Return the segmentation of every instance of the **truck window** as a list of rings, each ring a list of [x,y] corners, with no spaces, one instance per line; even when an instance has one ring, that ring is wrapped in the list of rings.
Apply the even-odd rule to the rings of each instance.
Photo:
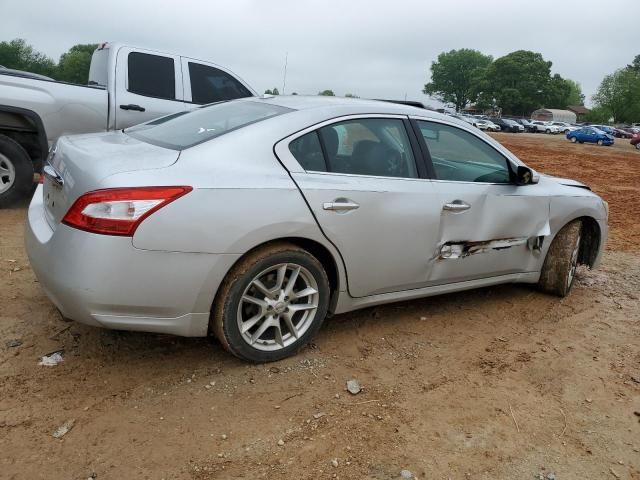
[[[128,91],[135,94],[152,97],[173,100],[175,99],[175,74],[174,59],[166,57],[137,52],[133,52],[128,54]]]
[[[204,104],[252,96],[251,92],[235,78],[227,73],[219,69],[201,64],[189,62],[189,72],[191,84],[192,98],[193,103]]]

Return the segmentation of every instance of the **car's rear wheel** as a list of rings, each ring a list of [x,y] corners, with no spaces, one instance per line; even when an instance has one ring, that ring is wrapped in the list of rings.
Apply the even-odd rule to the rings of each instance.
[[[226,277],[217,295],[212,314],[212,331],[226,349],[241,359],[254,362],[268,362],[278,360],[294,354],[310,340],[320,328],[325,318],[329,303],[330,289],[327,275],[321,263],[307,251],[289,243],[280,243],[261,248],[249,254],[238,262]]]
[[[601,139],[597,141],[597,144],[600,146],[604,145],[604,141]]]
[[[550,134],[551,132],[551,130],[550,129],[546,129],[545,132],[546,134]]]
[[[578,262],[581,240],[582,221],[576,220],[564,226],[557,234],[548,250],[543,266],[538,285],[540,289],[546,292],[563,297],[567,295],[571,289],[574,281]]]
[[[639,150],[640,150],[640,143],[637,143],[635,146],[636,149]]]
[[[26,151],[16,142],[12,139],[4,135],[0,135],[0,207],[5,207],[10,205],[19,199],[28,195],[32,190],[34,185],[33,181],[34,169],[33,163]]]
[[[576,143],[577,142],[577,138],[575,137],[571,137],[570,140],[572,143]]]

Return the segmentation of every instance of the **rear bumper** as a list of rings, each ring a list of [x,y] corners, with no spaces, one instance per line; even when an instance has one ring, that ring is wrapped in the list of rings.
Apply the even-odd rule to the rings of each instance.
[[[90,325],[108,328],[166,333],[184,336],[206,336],[212,302],[218,287],[227,272],[240,255],[225,255],[141,250],[134,247],[130,237],[117,237],[91,234],[59,224],[54,231],[46,221],[42,196],[42,186],[38,186],[29,209],[25,235],[25,246],[34,272],[47,295],[65,317]]]

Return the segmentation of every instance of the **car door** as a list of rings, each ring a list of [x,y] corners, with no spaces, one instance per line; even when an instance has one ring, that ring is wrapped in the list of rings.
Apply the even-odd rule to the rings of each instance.
[[[183,100],[183,86],[180,60],[179,56],[162,54],[152,51],[123,47],[118,52],[116,63],[115,118],[116,129],[125,128],[162,116],[187,109]]]
[[[440,206],[436,204],[432,182],[427,179],[424,164],[420,162],[417,140],[408,125],[407,117],[389,115],[351,116],[329,121],[301,132],[277,144],[276,152],[298,186],[324,234],[339,250],[346,266],[349,293],[356,297],[423,287],[429,283],[429,271],[437,238],[440,219]]]
[[[428,279],[434,284],[449,283],[532,271],[536,268],[540,243],[550,234],[549,219],[550,200],[545,191],[534,184],[519,186],[513,183],[513,168],[506,155],[479,134],[459,126],[426,119],[413,119],[413,123],[420,142],[427,152],[434,178],[435,199],[440,217],[436,254]]]
[[[184,89],[184,102],[199,105],[206,104],[246,97],[255,96],[255,92],[244,82],[226,69],[216,65],[210,64],[186,57],[181,57]]]

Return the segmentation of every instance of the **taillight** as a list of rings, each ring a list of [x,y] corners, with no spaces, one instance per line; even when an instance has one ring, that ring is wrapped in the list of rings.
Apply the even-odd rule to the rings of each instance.
[[[62,223],[75,228],[98,234],[122,236],[132,236],[142,221],[153,213],[191,191],[193,187],[187,186],[172,186],[170,187],[145,187],[115,188],[98,190],[86,193],[77,199],[62,220]]]

